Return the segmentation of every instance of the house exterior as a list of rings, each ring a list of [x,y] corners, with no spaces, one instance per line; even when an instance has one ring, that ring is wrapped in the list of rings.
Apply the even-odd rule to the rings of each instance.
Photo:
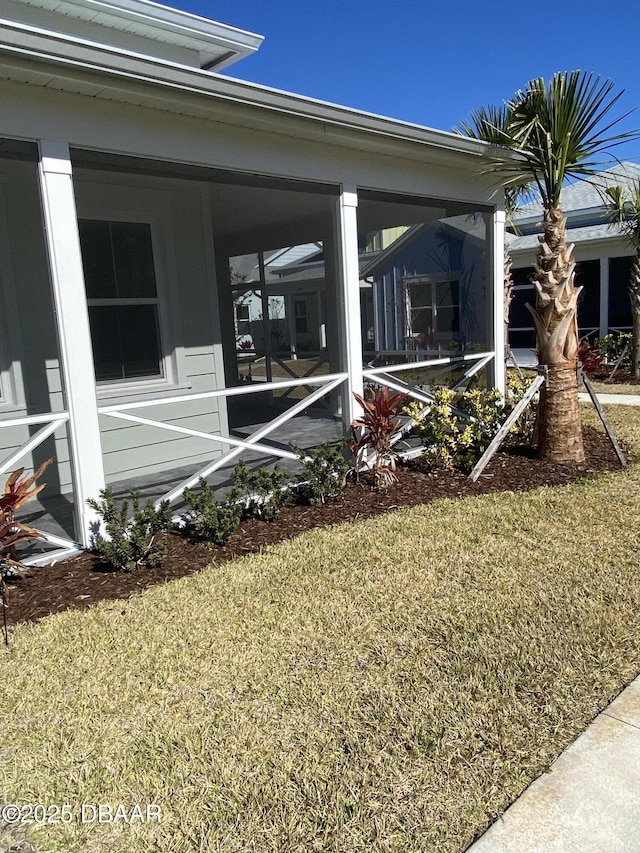
[[[631,309],[627,289],[633,251],[617,226],[608,225],[602,194],[606,187],[617,185],[628,186],[640,178],[640,164],[623,162],[613,168],[599,173],[590,183],[583,181],[564,187],[562,195],[562,208],[567,219],[568,241],[575,244],[576,282],[584,287],[578,309],[579,335],[592,339],[603,336],[610,332],[631,330]],[[534,299],[534,290],[530,280],[538,245],[537,234],[541,233],[542,209],[538,201],[521,208],[514,220],[518,233],[506,233],[513,264],[514,294],[510,315],[509,344],[519,362],[524,363],[535,360],[535,337],[531,316],[524,305]]]
[[[482,221],[473,255],[482,268],[472,286],[481,347],[473,358],[483,358],[498,386],[504,378],[501,299],[504,220],[500,191],[481,173],[488,146],[474,140],[227,78],[219,72],[260,47],[262,37],[144,0],[2,0],[0,40],[0,466],[0,475],[54,456],[41,502],[52,511],[62,504],[73,511],[73,527],[48,540],[59,553],[89,541],[97,520],[86,501],[106,486],[152,477],[159,496],[177,502],[184,488],[248,451],[291,457],[275,439],[285,425],[321,401],[347,426],[357,412],[353,392],[362,392],[365,382],[385,382],[381,368],[367,368],[363,355],[359,257],[363,236],[395,228],[399,232],[456,218]],[[238,326],[238,292],[256,292],[263,308],[273,296],[288,300],[297,344],[303,335],[322,350],[323,372],[308,376],[264,377],[251,382],[239,375]],[[278,251],[314,244],[323,282],[321,291],[273,266]],[[234,430],[232,402],[250,414],[255,401],[290,394],[290,406],[242,437]],[[257,257],[259,286],[248,288],[233,275],[233,258]],[[394,371],[407,367],[399,356]]]

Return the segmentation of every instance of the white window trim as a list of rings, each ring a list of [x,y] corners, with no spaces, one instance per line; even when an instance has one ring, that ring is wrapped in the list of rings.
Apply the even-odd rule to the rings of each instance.
[[[461,273],[457,269],[442,274],[430,275],[407,276],[403,277],[402,282],[405,311],[405,337],[410,337],[414,334],[410,317],[413,310],[409,290],[412,285],[431,285],[431,298],[430,305],[420,307],[430,307],[432,311],[432,316],[436,322],[434,326],[435,334],[440,335],[449,334],[437,328],[438,307],[457,307],[459,314],[459,322],[461,326],[460,302],[437,306],[436,285],[445,282],[456,282],[458,286],[458,296],[460,296]]]
[[[26,411],[26,401],[22,369],[23,350],[19,322],[19,316],[15,292],[15,284],[9,240],[4,185],[7,179],[5,175],[0,175],[0,414],[13,414]]]
[[[101,404],[115,403],[124,398],[133,401],[152,394],[173,393],[191,388],[187,378],[186,361],[179,304],[175,284],[178,280],[174,241],[174,231],[171,207],[172,192],[131,185],[106,185],[99,182],[76,177],[76,199],[78,220],[142,223],[150,225],[157,292],[160,355],[163,371],[163,376],[101,381],[96,383],[97,396]],[[110,201],[101,204],[97,199],[108,196]],[[97,304],[102,300],[91,300],[91,304]]]

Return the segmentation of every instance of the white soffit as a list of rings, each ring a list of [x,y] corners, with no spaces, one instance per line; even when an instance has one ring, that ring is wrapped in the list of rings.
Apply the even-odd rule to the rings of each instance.
[[[403,156],[423,161],[425,149],[429,149],[431,161],[460,167],[459,154],[479,158],[487,157],[490,147],[487,143],[468,137],[386,117],[233,78],[189,65],[183,60],[159,56],[159,42],[146,38],[145,53],[105,43],[101,16],[93,23],[84,20],[92,38],[82,37],[65,32],[58,22],[64,20],[62,9],[70,8],[96,11],[97,7],[135,7],[198,21],[202,29],[225,27],[145,0],[0,0],[0,19],[5,11],[15,13],[0,21],[0,76],[12,80],[166,111],[198,118],[222,120],[222,110],[229,110],[227,121],[252,128],[272,130],[299,138],[318,139],[325,143],[395,154],[403,145]],[[15,7],[39,9],[56,18],[56,27],[38,25],[35,14],[33,23],[16,18]],[[173,44],[172,51],[192,52]],[[150,52],[155,43],[156,56]],[[141,38],[129,32],[129,38]]]
[[[30,6],[69,17],[155,42],[193,51],[197,54],[199,68],[219,70],[258,50],[265,37],[147,0],[19,0],[20,4]]]

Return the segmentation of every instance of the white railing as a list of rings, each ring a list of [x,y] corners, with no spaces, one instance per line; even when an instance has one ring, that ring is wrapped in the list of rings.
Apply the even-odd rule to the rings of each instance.
[[[3,460],[0,464],[0,476],[13,469],[17,461],[37,447],[63,424],[70,420],[67,412],[53,414],[51,413],[45,415],[27,416],[20,418],[0,421],[0,428],[8,428],[43,423],[46,424],[19,448]]]
[[[429,376],[430,381],[439,376],[450,372],[459,365],[471,362],[471,366],[450,386],[451,390],[457,390],[462,387],[494,358],[494,353],[483,352],[450,357],[426,360],[416,363],[393,365],[364,369],[363,374],[364,378],[402,393],[422,404],[421,417],[426,416],[435,399],[434,395],[420,386],[412,385],[390,374],[408,370],[412,370],[435,367],[444,367]],[[392,436],[392,444],[396,444],[403,439],[416,423],[415,419],[407,417],[407,422]],[[448,407],[459,417],[470,418],[468,415],[449,403]]]
[[[69,418],[68,412],[59,412],[40,415],[26,416],[12,419],[0,420],[0,429],[43,424],[45,425],[0,463],[0,477],[9,471],[14,470],[20,459],[30,453],[40,445],[60,427],[68,422]],[[40,562],[48,562],[66,555],[77,550],[77,544],[68,539],[44,532],[34,527],[44,537],[43,544],[49,543],[59,548],[41,555],[33,556],[24,561],[28,564],[36,564]]]
[[[432,404],[435,398],[432,394],[421,387],[404,381],[393,374],[403,371],[445,366],[443,370],[430,374],[430,381],[440,375],[444,375],[462,364],[471,362],[471,365],[456,382],[451,385],[452,390],[458,390],[495,357],[493,353],[482,352],[471,354],[426,360],[406,364],[390,365],[365,369],[363,373],[364,379],[388,386],[394,390],[402,392],[408,396],[426,405]]]
[[[167,500],[172,503],[182,496],[184,489],[193,487],[201,477],[207,477],[236,458],[245,450],[251,450],[268,456],[296,460],[296,454],[268,444],[263,444],[261,440],[342,384],[348,378],[345,372],[325,375],[261,383],[257,386],[240,386],[193,394],[187,394],[123,404],[98,407],[99,414],[130,422],[230,446],[234,449],[208,464],[168,492],[155,503],[157,507],[161,501]],[[320,387],[296,403],[276,418],[256,430],[246,440],[205,432],[130,413],[139,409],[201,400],[233,397],[299,387],[305,388],[310,385],[319,385]]]

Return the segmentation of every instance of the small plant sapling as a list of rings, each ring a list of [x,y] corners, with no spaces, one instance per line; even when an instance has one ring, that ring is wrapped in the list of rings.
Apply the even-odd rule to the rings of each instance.
[[[347,477],[352,468],[345,456],[346,441],[342,441],[334,445],[326,441],[315,448],[310,450],[304,450],[293,444],[290,445],[291,449],[298,457],[303,466],[303,472],[298,475],[299,489],[299,494],[304,501],[312,505],[322,505],[336,499],[345,488]]]
[[[195,492],[190,489],[184,489],[183,496],[189,508],[189,523],[194,529],[196,535],[217,545],[224,545],[233,533],[237,527],[241,516],[241,510],[235,503],[224,506],[219,504],[213,491],[205,478],[201,477],[199,481],[199,491]]]
[[[381,386],[377,393],[373,394],[370,400],[366,400],[358,394],[353,395],[363,409],[363,415],[351,423],[352,441],[351,448],[355,461],[355,468],[357,473],[368,466],[369,456],[373,455],[373,469],[376,487],[380,489],[387,488],[397,480],[394,473],[398,456],[393,447],[393,438],[402,426],[402,421],[396,418],[407,395],[400,393],[395,393],[390,396],[387,386]]]
[[[7,594],[6,579],[9,574],[21,574],[25,568],[21,561],[17,558],[16,547],[19,543],[41,539],[46,540],[45,535],[25,524],[15,520],[15,511],[31,500],[44,488],[45,484],[35,485],[37,480],[53,461],[52,457],[43,463],[30,477],[23,476],[24,468],[17,469],[11,473],[6,482],[3,494],[0,497],[0,595],[2,599],[4,636],[5,645],[8,645],[8,633],[6,619]]]
[[[591,346],[587,340],[581,340],[578,352],[578,359],[582,366],[585,373],[591,377],[600,369],[604,361],[604,357],[597,346]]]
[[[240,461],[235,467],[231,475],[232,488],[227,492],[227,500],[229,504],[238,504],[242,509],[243,514],[248,517],[253,517],[266,521],[275,520],[279,515],[283,507],[291,501],[291,492],[287,485],[287,478],[285,472],[276,464],[272,470],[262,467],[253,472],[249,469],[244,461]]]
[[[157,510],[149,500],[141,509],[139,490],[131,490],[131,517],[129,517],[129,500],[124,499],[118,504],[111,488],[107,487],[100,492],[100,500],[89,499],[88,503],[102,518],[107,536],[97,533],[94,537],[94,549],[117,570],[132,571],[139,566],[153,568],[160,565],[166,553],[166,544],[159,536],[170,531],[172,524],[171,508],[168,501],[162,501]]]

